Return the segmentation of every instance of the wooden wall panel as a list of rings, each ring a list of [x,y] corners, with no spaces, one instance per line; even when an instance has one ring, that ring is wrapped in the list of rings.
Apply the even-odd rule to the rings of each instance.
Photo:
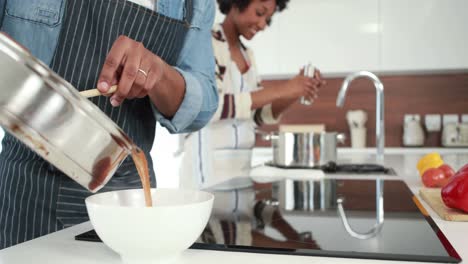
[[[384,85],[385,105],[385,147],[402,147],[403,123],[404,114],[418,114],[422,115],[434,113],[443,114],[457,114],[468,113],[468,73],[462,74],[416,75],[405,75],[380,77]],[[336,107],[336,98],[343,78],[327,78],[328,84],[320,91],[319,98],[310,106],[304,106],[297,103],[291,106],[284,114],[280,124],[308,124],[325,123],[327,131],[345,132],[349,138],[349,130],[345,116],[348,110],[362,109],[368,113],[367,130],[367,147],[375,146],[375,88],[369,79],[358,79],[350,84],[343,109]],[[440,132],[426,133],[425,147],[441,147]],[[257,137],[257,146],[269,146],[268,142],[263,141]],[[265,126],[260,129],[269,131],[276,130],[277,126]],[[265,81],[266,85],[270,82],[284,82],[280,80]],[[349,146],[351,141],[347,140],[345,146]]]

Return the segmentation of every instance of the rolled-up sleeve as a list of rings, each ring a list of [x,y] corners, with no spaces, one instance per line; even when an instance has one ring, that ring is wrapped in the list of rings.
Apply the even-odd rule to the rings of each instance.
[[[175,69],[178,70],[185,80],[186,90],[182,103],[174,116],[170,119],[166,118],[154,108],[157,120],[172,133],[183,133],[198,130],[208,123],[218,107],[218,96],[215,81],[215,62],[211,40],[211,29],[213,24],[215,12],[214,1],[207,0],[205,1],[194,1],[194,11],[191,26],[187,33],[184,46],[179,56],[178,62]]]

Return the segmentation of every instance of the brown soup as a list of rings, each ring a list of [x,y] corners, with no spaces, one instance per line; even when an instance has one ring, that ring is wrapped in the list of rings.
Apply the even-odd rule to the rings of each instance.
[[[152,207],[152,201],[151,192],[150,179],[148,165],[146,157],[144,153],[140,148],[136,147],[135,147],[131,154],[139,175],[141,180],[143,189],[144,191],[145,199],[145,203],[147,207]]]
[[[151,191],[149,170],[147,161],[146,156],[142,150],[135,145],[131,155],[134,162],[141,181],[145,197],[145,204],[148,208],[152,206],[152,202]],[[109,172],[111,168],[111,158],[107,157],[97,162],[94,166],[92,174],[93,175],[93,179],[88,186],[91,191],[97,188],[102,185]]]

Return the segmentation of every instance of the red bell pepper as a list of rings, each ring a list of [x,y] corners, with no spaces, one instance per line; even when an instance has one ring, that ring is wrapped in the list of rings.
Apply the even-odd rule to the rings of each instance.
[[[441,193],[442,199],[445,205],[449,207],[459,209],[468,212],[468,165],[466,165],[457,172],[454,176],[450,178],[449,182],[442,188]]]
[[[448,164],[444,164],[436,168],[432,168],[426,169],[422,176],[422,181],[425,187],[432,188],[439,188],[443,187],[448,183],[450,179],[455,173],[455,171]]]
[[[447,179],[443,169],[437,168],[431,168],[426,170],[422,176],[422,180],[425,187],[432,188],[439,188],[445,186],[449,179]]]

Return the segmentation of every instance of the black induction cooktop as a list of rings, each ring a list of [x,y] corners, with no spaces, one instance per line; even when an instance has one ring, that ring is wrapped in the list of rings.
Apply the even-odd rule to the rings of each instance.
[[[215,201],[211,217],[205,229],[197,242],[192,245],[192,249],[278,254],[351,258],[452,263],[459,263],[461,259],[445,236],[429,216],[421,213],[418,202],[404,182],[399,180],[378,180],[326,179],[314,181],[303,181],[285,180],[264,184],[256,184],[251,188],[215,192]],[[100,241],[93,231],[75,237],[80,240]],[[363,238],[356,235],[369,232],[377,225],[371,237]],[[338,198],[342,200],[343,216],[338,211]],[[376,210],[382,205],[383,218],[377,217]],[[348,230],[343,226],[344,219],[348,224]]]

